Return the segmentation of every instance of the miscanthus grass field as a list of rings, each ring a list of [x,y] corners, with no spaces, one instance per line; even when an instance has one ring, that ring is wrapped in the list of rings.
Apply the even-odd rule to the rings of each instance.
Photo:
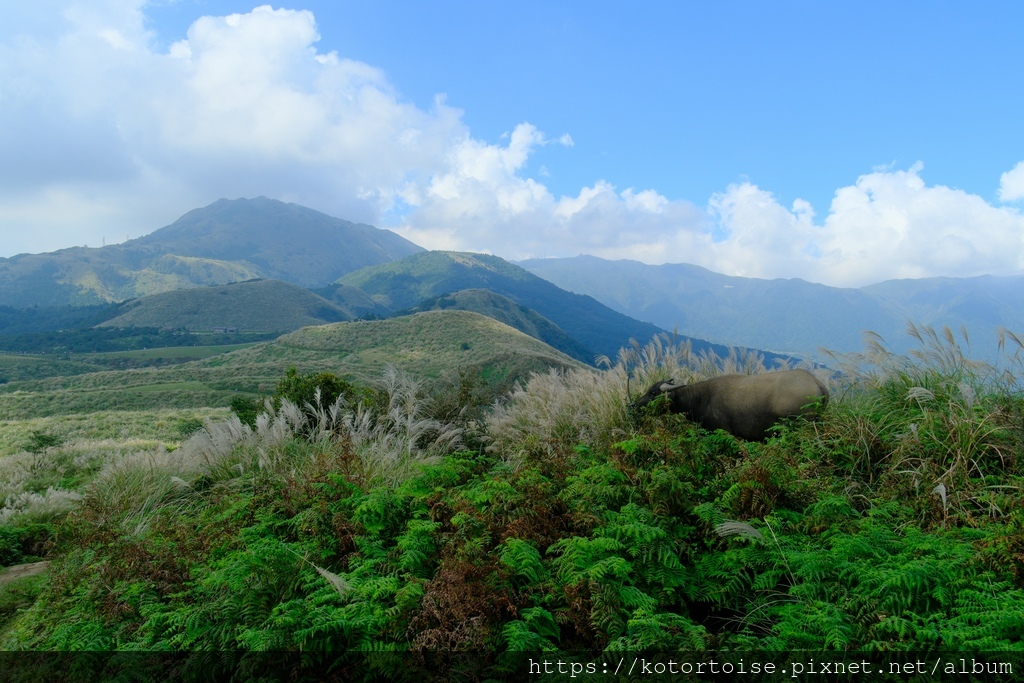
[[[0,562],[7,565],[49,558],[48,575],[0,587],[0,650],[85,650],[222,652],[293,651],[337,673],[369,651],[457,652],[768,651],[1020,651],[1024,646],[1024,354],[1020,338],[1004,333],[999,366],[972,362],[960,335],[910,326],[920,348],[909,357],[896,356],[876,337],[859,356],[836,357],[830,369],[816,369],[832,396],[820,420],[785,423],[765,443],[743,442],[723,432],[707,432],[662,408],[632,413],[626,397],[661,379],[695,380],[726,372],[766,372],[758,357],[701,357],[664,339],[624,349],[602,367],[535,374],[501,397],[488,396],[467,376],[447,388],[433,389],[392,368],[368,387],[328,374],[287,374],[264,402],[239,400],[229,409],[111,412],[8,421],[0,437]],[[400,675],[383,662],[371,675]]]

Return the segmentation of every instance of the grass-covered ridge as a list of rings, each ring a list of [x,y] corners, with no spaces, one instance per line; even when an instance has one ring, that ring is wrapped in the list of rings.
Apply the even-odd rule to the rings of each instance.
[[[153,350],[152,364],[167,356],[168,364],[122,371],[98,370],[118,361],[131,362],[132,356],[83,353],[74,360],[0,356],[0,369],[12,380],[0,386],[0,416],[21,417],[78,413],[112,409],[132,410],[226,406],[237,392],[255,395],[265,392],[292,366],[303,372],[327,371],[372,382],[391,364],[420,377],[443,381],[465,372],[479,377],[492,388],[507,387],[514,380],[551,367],[570,368],[581,364],[539,341],[485,316],[463,311],[438,311],[379,321],[356,321],[309,327],[278,338],[272,342],[258,343],[226,353],[214,346],[215,355],[188,362],[169,362],[183,360],[175,349]]]
[[[896,357],[877,344],[850,366],[844,380],[828,377],[833,398],[820,421],[788,423],[764,444],[700,430],[678,415],[629,413],[625,394],[666,376],[695,379],[723,371],[765,372],[757,357],[712,358],[663,342],[626,349],[606,371],[578,368],[536,374],[481,419],[438,408],[421,383],[392,370],[381,379],[382,399],[366,403],[299,406],[284,402],[249,426],[219,417],[175,447],[141,448],[110,460],[70,497],[38,502],[32,520],[52,526],[51,574],[31,608],[0,626],[0,646],[6,649],[237,650],[302,650],[310,663],[345,665],[363,651],[392,649],[437,652],[713,650],[1020,651],[1024,616],[1023,406],[1019,344],[998,370],[968,361],[954,338],[918,330],[921,347],[917,357]],[[296,336],[294,348],[336,344],[328,330]],[[62,448],[35,437],[41,452]]]
[[[485,289],[535,311],[555,324],[573,339],[595,353],[612,356],[633,337],[644,343],[662,331],[653,325],[622,315],[591,298],[566,291],[496,256],[461,252],[432,251],[414,254],[397,261],[365,268],[342,277],[337,282],[357,287],[391,310],[408,309],[425,300],[469,289]]]
[[[465,310],[485,315],[527,334],[578,360],[590,365],[595,364],[595,353],[572,338],[552,322],[535,311],[515,302],[508,298],[484,289],[469,289],[446,294],[426,300],[404,313],[420,312],[430,310]]]
[[[202,287],[170,291],[143,297],[121,305],[119,314],[100,324],[107,327],[165,327],[208,331],[217,328],[233,328],[248,332],[287,332],[306,326],[350,320],[357,317],[339,306],[299,286],[277,280],[254,280],[211,287]]]
[[[487,363],[496,365],[499,361],[514,365],[517,357],[524,360],[534,357],[543,358],[552,365],[562,367],[577,367],[579,363],[540,341],[487,316],[467,311],[447,310],[426,312],[379,321],[363,321],[306,328],[279,338],[276,344],[289,349],[330,352],[350,365],[365,367],[371,374],[378,374],[387,364],[395,364],[421,376],[437,375],[444,370]]]

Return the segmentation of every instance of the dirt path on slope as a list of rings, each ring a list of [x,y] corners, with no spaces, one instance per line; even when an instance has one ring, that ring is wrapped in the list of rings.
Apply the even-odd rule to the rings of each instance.
[[[17,565],[0,570],[0,587],[18,579],[43,573],[49,568],[49,560],[39,562]]]

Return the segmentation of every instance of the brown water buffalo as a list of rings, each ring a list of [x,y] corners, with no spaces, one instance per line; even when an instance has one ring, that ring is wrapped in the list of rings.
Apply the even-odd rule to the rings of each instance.
[[[661,395],[666,394],[672,412],[685,414],[690,420],[698,423],[708,430],[723,429],[738,437],[753,441],[765,440],[769,429],[781,418],[796,416],[812,417],[828,403],[828,390],[811,372],[799,369],[754,375],[725,375],[688,385],[681,385],[672,380],[656,383],[632,405],[638,408],[643,407]]]

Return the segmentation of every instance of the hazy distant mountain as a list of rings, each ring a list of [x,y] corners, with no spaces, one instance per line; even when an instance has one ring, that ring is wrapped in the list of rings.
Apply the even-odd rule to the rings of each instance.
[[[243,332],[290,332],[303,327],[351,320],[358,317],[341,307],[297,285],[276,280],[257,280],[218,286],[188,289],[151,295],[120,304],[120,314],[100,324],[106,327],[157,327],[184,328],[190,330],[211,330],[217,328],[235,328]]]
[[[425,300],[468,289],[484,289],[508,298],[548,319],[576,341],[594,352],[614,359],[620,349],[634,339],[643,344],[664,330],[615,311],[589,296],[568,292],[552,283],[498,257],[471,253],[432,251],[417,254],[395,262],[366,268],[343,277],[338,281],[362,289],[380,303],[394,310],[409,308]],[[699,339],[691,339],[695,351],[712,350],[720,354],[729,353],[725,347],[713,345]]]
[[[593,364],[596,353],[571,337],[555,324],[535,311],[499,294],[483,289],[467,289],[425,300],[405,313],[413,313],[431,310],[459,310],[475,312],[494,319],[545,343],[573,358],[589,364]]]
[[[691,264],[648,265],[629,260],[611,261],[589,256],[571,258],[527,260],[520,266],[568,290],[590,295],[621,313],[667,328],[677,327],[681,333],[720,342],[801,355],[816,354],[821,347],[846,353],[863,349],[863,333],[868,330],[881,334],[893,349],[903,353],[914,344],[905,333],[907,321],[934,326],[948,325],[955,330],[965,323],[977,339],[975,347],[983,356],[994,350],[994,331],[999,325],[1018,330],[1024,323],[1024,277],[939,278],[891,281],[857,289],[831,287],[795,279],[771,280],[725,276]]]
[[[937,327],[947,326],[956,331],[963,325],[976,336],[978,344],[989,344],[993,330],[998,327],[1005,327],[1018,334],[1024,331],[1024,276],[982,276],[970,278],[936,278],[893,280],[861,288],[864,292],[875,298],[901,319],[910,319]]]
[[[366,266],[394,260],[423,250],[418,246],[389,231],[334,218],[307,208],[262,197],[254,199],[219,200],[207,207],[191,211],[171,225],[143,237],[120,244],[96,248],[75,247],[46,254],[24,254],[0,260],[0,304],[22,308],[33,306],[87,305],[119,301],[162,292],[262,278],[278,279],[308,287],[328,285],[341,275]]]

